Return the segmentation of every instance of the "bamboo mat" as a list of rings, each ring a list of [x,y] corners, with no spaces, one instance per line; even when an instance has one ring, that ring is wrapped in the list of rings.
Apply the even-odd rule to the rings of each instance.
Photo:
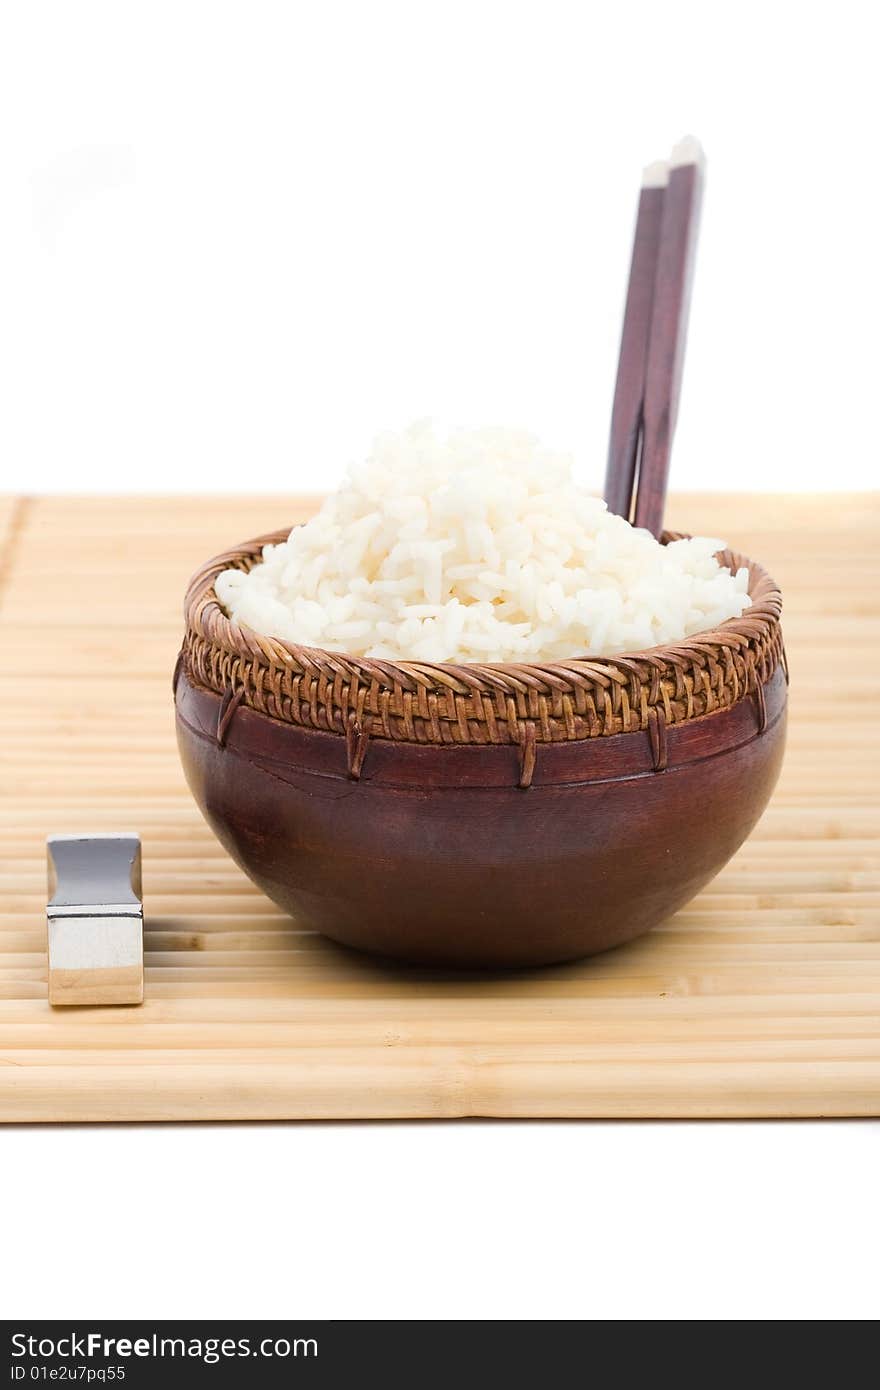
[[[252,887],[215,842],[190,799],[175,754],[170,677],[181,634],[181,598],[195,565],[230,544],[308,514],[309,503],[287,499],[0,499],[0,728],[0,1118],[7,1120],[132,1120],[317,1117],[586,1116],[800,1116],[880,1114],[880,820],[877,788],[880,574],[878,497],[672,497],[669,525],[717,534],[764,562],[783,587],[792,684],[789,750],[779,789],[753,837],[711,886],[660,931],[589,962],[522,975],[465,978],[375,964],[300,930]],[[46,1004],[45,835],[91,829],[136,829],[143,836],[146,925],[146,1001],[141,1008],[54,1010]]]

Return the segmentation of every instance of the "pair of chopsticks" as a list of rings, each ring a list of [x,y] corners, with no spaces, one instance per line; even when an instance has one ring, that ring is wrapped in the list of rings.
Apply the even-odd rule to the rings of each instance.
[[[609,509],[659,537],[662,527],[671,446],[677,417],[705,168],[704,155],[697,141],[688,137],[673,149],[670,160],[650,165],[644,172],[638,208],[613,407],[604,499]]]

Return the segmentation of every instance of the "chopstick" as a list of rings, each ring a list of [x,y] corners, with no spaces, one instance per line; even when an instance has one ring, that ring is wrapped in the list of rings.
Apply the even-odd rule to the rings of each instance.
[[[697,140],[687,137],[672,152],[669,178],[664,197],[648,347],[637,489],[633,522],[659,537],[662,527],[671,448],[678,412],[705,167],[703,152]]]
[[[630,520],[642,423],[648,351],[665,190],[669,174],[669,165],[659,160],[644,170],[638,205],[613,404],[604,494],[608,510]]]

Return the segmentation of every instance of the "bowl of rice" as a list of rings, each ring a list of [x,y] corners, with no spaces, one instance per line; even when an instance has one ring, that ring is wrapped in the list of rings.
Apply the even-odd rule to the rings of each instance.
[[[233,547],[198,570],[186,593],[184,641],[174,676],[178,739],[185,772],[196,799],[218,837],[252,880],[299,922],[350,946],[419,963],[486,968],[548,964],[602,951],[639,935],[681,908],[728,860],[757,821],[775,784],[783,753],[787,686],[777,586],[763,568],[713,539],[664,534],[660,542],[614,515],[573,480],[570,461],[516,432],[479,431],[443,438],[424,425],[382,440],[305,525]]]

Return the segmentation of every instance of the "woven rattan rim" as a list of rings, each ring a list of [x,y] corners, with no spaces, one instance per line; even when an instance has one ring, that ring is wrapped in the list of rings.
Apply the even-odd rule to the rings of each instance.
[[[290,531],[280,531],[242,544],[206,563],[192,578],[185,599],[185,632],[181,661],[190,681],[279,721],[362,739],[373,737],[426,744],[521,744],[591,738],[675,725],[727,708],[753,692],[760,699],[762,688],[784,657],[780,621],[782,598],[777,585],[762,567],[731,550],[720,552],[719,561],[733,567],[748,566],[752,606],[744,615],[677,644],[608,658],[581,658],[544,664],[439,664],[374,660],[301,646],[265,636],[229,620],[213,592],[216,575],[230,566],[248,570],[260,559],[263,546],[285,540]],[[678,533],[664,533],[664,542],[678,538]]]

